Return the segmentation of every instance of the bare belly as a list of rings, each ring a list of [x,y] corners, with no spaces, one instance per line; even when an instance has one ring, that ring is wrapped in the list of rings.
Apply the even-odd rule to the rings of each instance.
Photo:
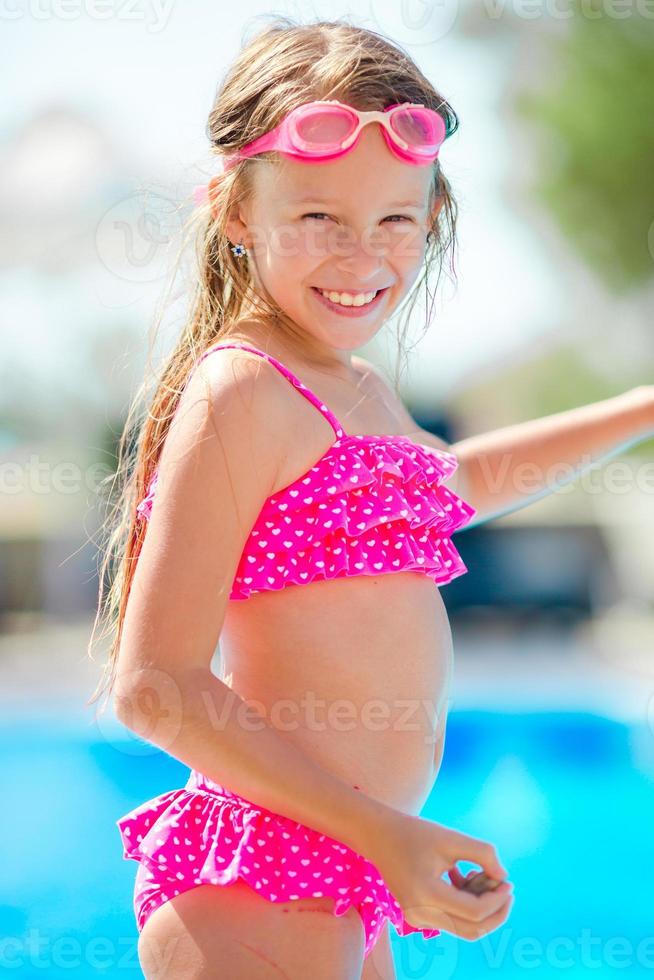
[[[314,762],[370,795],[405,812],[418,813],[429,795],[440,762],[451,677],[452,643],[448,617],[438,588],[430,578],[414,571],[320,581],[256,595],[245,601],[230,601],[220,638],[221,679],[262,714],[268,723],[306,753]]]

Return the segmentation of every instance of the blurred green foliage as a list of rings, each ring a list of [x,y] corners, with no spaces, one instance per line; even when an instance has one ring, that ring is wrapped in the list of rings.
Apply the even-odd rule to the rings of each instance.
[[[654,16],[642,16],[636,3],[625,10],[619,5],[573,0],[566,30],[547,34],[552,71],[537,92],[520,92],[515,99],[516,111],[545,130],[551,138],[545,139],[533,190],[557,219],[562,231],[612,291],[623,293],[646,284],[654,275]]]
[[[530,419],[542,417],[616,396],[627,390],[627,386],[603,373],[598,373],[577,345],[563,342],[543,353],[535,352],[532,358],[509,361],[499,377],[496,368],[488,372],[486,377],[478,377],[476,382],[448,399],[448,409],[454,417],[470,417],[481,421],[469,434],[487,431]],[[623,451],[623,455],[638,457],[654,452],[654,438],[642,441]]]

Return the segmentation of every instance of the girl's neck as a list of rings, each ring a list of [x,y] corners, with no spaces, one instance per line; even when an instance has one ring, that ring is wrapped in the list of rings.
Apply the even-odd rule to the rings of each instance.
[[[350,351],[341,352],[320,343],[300,328],[294,327],[278,320],[263,320],[260,316],[243,314],[225,338],[237,342],[248,343],[277,357],[281,362],[285,360],[323,371],[328,370],[336,376],[352,380],[353,372]]]

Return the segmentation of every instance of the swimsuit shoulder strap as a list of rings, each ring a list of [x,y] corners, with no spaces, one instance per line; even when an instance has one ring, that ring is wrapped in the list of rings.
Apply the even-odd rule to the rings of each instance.
[[[339,439],[344,435],[343,428],[336,417],[326,405],[306,386],[299,379],[293,372],[272,355],[258,349],[252,346],[240,343],[225,343],[211,346],[198,359],[197,363],[213,351],[219,349],[228,348],[245,349],[266,359],[286,377],[294,387],[318,409],[330,423]]]

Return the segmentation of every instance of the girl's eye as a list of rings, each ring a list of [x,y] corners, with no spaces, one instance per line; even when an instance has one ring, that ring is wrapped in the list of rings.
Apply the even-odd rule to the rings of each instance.
[[[324,213],[309,213],[302,216],[302,218],[317,218],[330,217]],[[400,220],[405,220],[409,221],[413,220],[408,216],[400,215],[393,215],[383,220],[388,220],[391,218],[396,218]]]

